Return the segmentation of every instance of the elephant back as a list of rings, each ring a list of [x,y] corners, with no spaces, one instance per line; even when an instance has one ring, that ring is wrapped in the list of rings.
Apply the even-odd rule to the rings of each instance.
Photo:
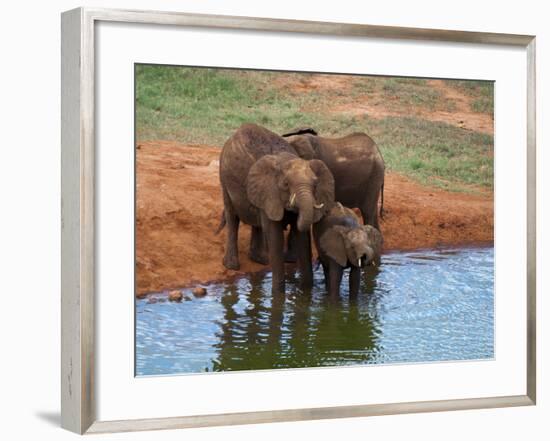
[[[330,138],[318,137],[317,140],[318,145],[317,150],[320,159],[325,159],[329,162],[334,162],[340,158],[350,161],[365,160],[374,161],[381,157],[378,147],[371,137],[364,133],[354,133],[338,138]]]
[[[248,123],[240,126],[236,131],[229,139],[224,146],[224,150],[231,150],[232,153],[238,156],[246,157],[254,162],[266,155],[275,154],[286,152],[296,155],[296,152],[290,144],[285,139],[273,132],[261,126],[252,123]]]
[[[337,225],[353,228],[357,227],[361,225],[360,219],[353,210],[346,207],[339,202],[338,201],[320,221],[313,225],[313,232],[316,243],[320,237],[329,229]]]
[[[361,225],[361,221],[358,215],[351,209],[342,205],[339,201],[332,208],[325,216],[324,221],[329,225],[342,225],[347,226],[351,228],[356,227]]]

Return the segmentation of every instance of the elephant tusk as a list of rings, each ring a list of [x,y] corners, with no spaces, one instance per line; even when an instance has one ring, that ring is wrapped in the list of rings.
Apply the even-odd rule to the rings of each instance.
[[[325,203],[320,203],[322,204],[314,204],[314,208],[319,209],[323,208],[324,204]]]
[[[359,258],[358,261],[358,266],[361,267],[361,258]]]
[[[292,207],[294,206],[295,199],[296,197],[296,193],[293,193],[290,198],[289,202],[289,206]]]

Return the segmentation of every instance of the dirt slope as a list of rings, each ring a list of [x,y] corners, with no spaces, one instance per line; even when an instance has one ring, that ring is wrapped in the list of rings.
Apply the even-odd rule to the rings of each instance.
[[[224,251],[225,230],[217,236],[213,234],[219,224],[222,206],[218,174],[219,148],[207,146],[192,146],[163,141],[139,143],[137,151],[137,211],[136,215],[137,283],[138,295],[150,292],[182,287],[235,275],[235,271],[226,270],[221,263]],[[386,250],[405,249],[486,242],[493,241],[493,203],[492,192],[481,195],[458,194],[423,187],[399,175],[387,174],[385,188],[385,218],[381,224]],[[249,226],[240,228],[239,241],[241,272],[257,271],[265,267],[247,260]]]
[[[486,113],[473,112],[470,105],[472,98],[451,87],[444,80],[432,79],[427,81],[428,85],[439,92],[444,99],[452,101],[456,107],[451,111],[427,108],[420,106],[402,106],[396,107],[388,106],[388,97],[379,91],[355,95],[353,99],[341,104],[336,103],[330,107],[329,111],[336,114],[350,115],[355,116],[366,114],[371,118],[380,119],[393,116],[402,117],[413,117],[446,123],[461,128],[488,134],[494,134],[494,122],[492,116]],[[312,92],[324,93],[337,91],[349,97],[355,80],[355,76],[345,75],[312,74],[307,76],[281,77],[275,80],[274,85],[279,88],[297,94]]]

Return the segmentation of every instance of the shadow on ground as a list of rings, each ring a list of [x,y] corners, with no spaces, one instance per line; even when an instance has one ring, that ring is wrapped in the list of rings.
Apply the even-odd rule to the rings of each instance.
[[[59,411],[39,411],[34,414],[38,417],[38,418],[53,426],[60,427],[61,425],[61,416]]]

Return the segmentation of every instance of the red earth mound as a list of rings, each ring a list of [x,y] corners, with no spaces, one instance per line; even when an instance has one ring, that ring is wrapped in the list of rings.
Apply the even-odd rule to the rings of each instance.
[[[226,270],[222,264],[226,230],[215,236],[223,208],[218,173],[219,147],[188,145],[165,141],[139,142],[137,149],[136,263],[137,279],[137,295],[188,286],[229,277],[242,273],[258,271],[266,268],[251,261],[247,257],[250,229],[247,225],[241,226],[239,238],[241,271]],[[400,175],[390,173],[386,175],[384,201],[385,216],[381,223],[386,250],[425,248],[438,246],[489,243],[493,242],[493,195],[489,191],[478,195],[450,192],[421,186]]]

